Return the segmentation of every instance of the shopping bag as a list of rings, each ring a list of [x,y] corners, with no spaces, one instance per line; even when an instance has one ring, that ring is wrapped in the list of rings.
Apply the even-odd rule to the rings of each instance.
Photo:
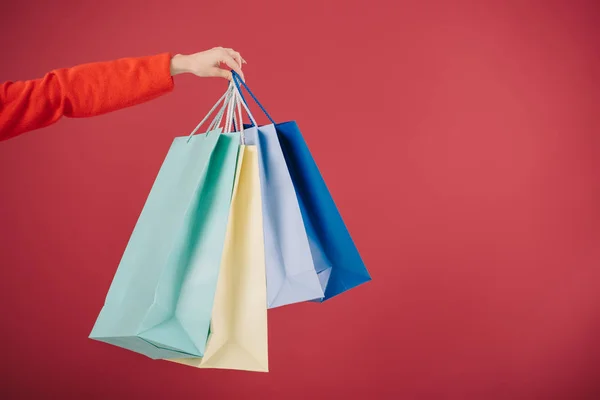
[[[248,144],[257,146],[262,201],[266,264],[267,270],[267,305],[271,308],[322,298],[323,292],[310,252],[310,247],[296,193],[273,125],[269,125],[258,128],[254,127],[244,130]]]
[[[272,308],[305,301],[322,298],[324,294],[311,256],[309,243],[294,187],[273,125],[267,125],[259,128],[253,127],[245,131],[248,144],[258,146],[259,170],[261,182],[263,217],[267,279],[268,307]]]
[[[248,129],[243,129],[247,144],[256,146],[258,151],[260,183],[262,196],[267,288],[267,303],[269,308],[322,298],[324,294],[310,254],[310,248],[294,188],[273,125],[258,128],[255,123]],[[242,101],[250,119],[254,120],[244,101]],[[239,84],[236,84],[238,94],[242,100]]]
[[[242,85],[273,124],[258,128],[259,131],[265,129],[276,131],[278,142],[282,150],[286,166],[291,178],[297,198],[309,244],[313,263],[325,295],[317,301],[323,301],[371,280],[370,276],[353,240],[301,133],[295,121],[276,124],[266,110],[238,75],[234,73],[234,80],[238,88]]]
[[[239,133],[222,134],[220,129],[211,130],[204,135],[193,135],[208,117],[207,115],[190,136],[175,138],[150,192],[124,253],[90,337],[155,358],[201,357],[204,353],[226,230],[239,146]],[[211,111],[232,92],[232,85]]]
[[[282,148],[301,206],[303,218],[311,246],[311,250],[317,271],[325,292],[322,300],[326,300],[371,280],[371,278],[352,238],[300,131],[295,121],[275,125]]]
[[[201,368],[220,368],[264,372],[268,372],[267,331],[267,317],[264,244],[263,239],[262,212],[257,149],[253,146],[241,146],[225,244],[213,310],[211,332],[203,359],[176,359],[171,361]]]

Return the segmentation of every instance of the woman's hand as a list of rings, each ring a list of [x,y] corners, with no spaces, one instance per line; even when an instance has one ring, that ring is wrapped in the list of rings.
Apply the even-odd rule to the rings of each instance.
[[[171,75],[173,76],[184,73],[191,73],[200,77],[221,77],[230,80],[233,78],[230,70],[234,70],[244,79],[242,68],[242,64],[246,63],[239,53],[229,48],[217,47],[209,50],[189,55],[175,55],[171,60]]]

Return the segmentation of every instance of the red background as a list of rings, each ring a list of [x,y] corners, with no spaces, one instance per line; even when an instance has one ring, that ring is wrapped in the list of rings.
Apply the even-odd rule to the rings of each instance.
[[[148,104],[87,120],[64,120],[55,126],[0,143],[0,221],[1,397],[107,399],[133,398],[276,399],[331,399],[344,396],[384,399],[600,399],[600,82],[600,6],[596,1],[240,1],[5,1],[0,8],[0,33],[3,38],[0,80],[35,79],[51,69],[80,63],[164,52],[194,52],[218,45],[238,48],[247,60],[247,81],[278,121],[297,119],[373,277],[374,281],[325,304],[303,304],[269,311],[270,374],[194,369],[149,359],[87,338],[147,194],[173,137],[187,134],[224,90],[224,81],[177,77],[175,92]]]

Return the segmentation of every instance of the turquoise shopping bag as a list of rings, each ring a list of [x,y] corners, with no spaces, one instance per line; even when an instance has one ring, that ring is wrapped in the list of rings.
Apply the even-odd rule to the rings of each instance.
[[[201,357],[205,350],[228,218],[240,139],[239,133],[221,133],[221,128],[202,135],[175,138],[160,170],[132,234],[107,295],[104,305],[89,337],[159,359]]]

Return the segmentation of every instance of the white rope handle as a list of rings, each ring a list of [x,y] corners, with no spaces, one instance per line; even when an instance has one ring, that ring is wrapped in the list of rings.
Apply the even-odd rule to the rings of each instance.
[[[245,143],[245,139],[243,121],[243,117],[241,112],[241,108],[240,104],[241,100],[239,97],[238,93],[234,91],[231,101],[229,105],[230,106],[229,123],[228,128],[231,129],[231,123],[233,122],[238,130],[240,134],[240,141],[243,146]]]
[[[254,126],[258,127],[258,126],[255,119],[254,119],[253,115],[246,104],[243,100],[241,95],[237,87],[234,84],[234,88],[235,96],[237,100],[237,104],[239,112],[241,118],[242,113],[241,109],[242,105],[243,107]]]
[[[245,145],[245,137],[243,121],[243,117],[241,109],[240,101],[237,102],[237,108],[236,106],[238,113],[237,112],[238,119],[237,126],[239,126],[240,134],[240,140],[242,145]],[[240,100],[237,92],[235,92],[235,96]]]
[[[232,127],[232,122],[235,122],[237,128],[238,121],[237,120],[239,117],[240,131],[241,133],[243,130],[243,117],[242,106],[254,126],[257,126],[256,120],[254,119],[253,115],[244,101],[236,85],[234,83],[232,91],[233,93],[226,102],[230,102],[226,106],[224,105],[227,109],[226,119],[224,131],[227,132],[231,131]],[[233,108],[237,109],[237,118]]]
[[[188,143],[191,138],[209,118],[221,103],[221,106],[208,128],[207,132],[214,130],[223,123],[223,117],[225,117],[225,124],[223,132],[231,132],[233,122],[239,130],[242,144],[245,144],[245,139],[243,123],[243,116],[242,107],[255,127],[257,123],[245,102],[244,102],[240,93],[233,80],[227,90],[215,104],[203,119],[188,136]]]
[[[239,131],[242,137],[241,139],[243,143],[243,139],[244,131],[242,115],[239,111],[239,100],[235,92],[234,92],[231,99],[229,106],[230,113],[229,116],[229,123],[227,127],[230,131],[234,129],[234,127]],[[235,124],[233,127],[232,124]]]
[[[209,131],[221,125],[223,121],[223,117],[225,117],[225,121],[224,132],[229,132],[232,128],[232,122],[238,124],[238,120],[241,116],[241,114],[238,116],[233,113],[235,107],[238,103],[234,97],[234,92],[233,88],[236,86],[232,86],[231,91],[226,94],[226,98],[219,111],[209,126]]]
[[[239,131],[243,130],[243,121],[240,104],[241,100],[238,94],[233,89],[231,95],[227,100],[228,104],[226,106],[226,118],[224,130],[225,132],[229,132],[233,130],[233,123],[236,123],[235,127],[238,128],[238,124],[242,124]]]
[[[243,124],[243,120],[242,105],[255,127],[257,126],[256,122],[252,114],[247,106],[243,100],[237,88],[233,90],[233,95],[229,101],[228,108],[228,115],[225,130],[226,132],[230,131],[232,127],[231,125],[233,120],[236,124],[236,127],[239,127],[240,137],[241,144],[245,144],[245,137]]]
[[[230,101],[228,102],[227,109],[227,115],[224,130],[224,132],[231,132],[232,128],[232,124],[234,117],[235,103],[237,99],[236,100],[235,92],[234,92],[231,97]]]
[[[226,97],[219,111],[211,123],[208,130],[210,131],[215,129],[219,126],[221,125],[222,119],[226,110],[227,105],[230,100],[232,95],[233,95],[233,86],[232,88],[231,84],[226,93]]]
[[[194,129],[190,134],[188,137],[188,143],[191,138],[200,128],[208,119],[218,106],[219,104],[231,96],[231,95],[233,88],[230,86],[228,89],[214,105],[204,118],[201,121]]]

